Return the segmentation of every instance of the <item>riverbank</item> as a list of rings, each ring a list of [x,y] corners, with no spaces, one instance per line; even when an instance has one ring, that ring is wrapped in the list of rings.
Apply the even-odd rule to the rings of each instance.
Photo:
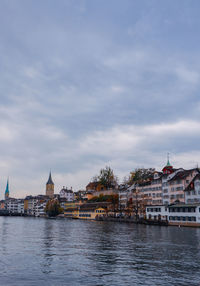
[[[142,224],[151,225],[168,226],[168,221],[164,221],[150,220],[142,219],[136,220],[132,218],[123,218],[107,217],[96,217],[96,220],[99,221],[115,222],[126,223]]]

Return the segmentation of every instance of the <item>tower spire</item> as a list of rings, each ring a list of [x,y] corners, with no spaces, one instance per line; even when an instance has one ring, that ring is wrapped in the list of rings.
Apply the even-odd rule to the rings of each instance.
[[[9,197],[9,178],[8,176],[7,183],[5,193],[5,199],[8,199]]]
[[[50,169],[49,177],[47,183],[48,184],[54,184],[52,180],[51,171]]]
[[[170,155],[168,151],[167,156],[167,166],[171,166],[169,159],[169,155]]]

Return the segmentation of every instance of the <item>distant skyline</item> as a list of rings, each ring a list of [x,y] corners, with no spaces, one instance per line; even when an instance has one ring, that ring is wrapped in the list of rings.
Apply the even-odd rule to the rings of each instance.
[[[107,165],[111,167],[120,180],[136,167],[154,167],[159,171],[166,164],[168,151],[170,155],[170,161],[175,167],[192,168],[200,164],[200,98],[199,94],[200,82],[200,45],[199,40],[200,20],[199,16],[200,2],[196,0],[191,1],[183,0],[166,1],[152,0],[111,0],[107,1],[75,0],[44,1],[32,0],[0,0],[1,5],[0,14],[0,82],[0,198],[4,197],[8,175],[10,179],[10,197],[21,197],[45,193],[45,186],[51,168],[56,194],[64,185],[75,190],[83,189],[94,175]]]

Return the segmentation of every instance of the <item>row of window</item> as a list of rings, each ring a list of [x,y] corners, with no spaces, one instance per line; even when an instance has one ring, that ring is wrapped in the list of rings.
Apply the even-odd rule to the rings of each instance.
[[[171,221],[196,221],[196,217],[181,216],[170,216],[169,219]]]
[[[195,198],[193,199],[189,199],[188,198],[187,203],[200,203],[200,199]]]
[[[162,187],[160,186],[158,187],[151,187],[145,188],[141,190],[142,192],[149,191],[153,191],[162,190]]]
[[[171,189],[172,193],[174,191],[182,191],[183,190],[183,186],[179,186],[181,187],[175,187],[177,188],[172,187]]]
[[[147,212],[161,212],[161,208],[147,208]]]
[[[177,198],[175,199],[184,198],[184,194],[179,194],[175,195],[171,195],[170,198],[172,199],[174,199]]]
[[[195,208],[193,207],[183,207],[179,208],[173,207],[175,208],[169,208],[169,212],[195,212]]]
[[[172,181],[171,180],[170,185],[178,184],[181,184],[182,182],[183,181],[179,179],[177,180]],[[186,182],[187,184],[187,179]],[[188,182],[189,184],[189,181]]]
[[[91,214],[79,214],[79,217],[91,217]]]
[[[103,210],[96,210],[96,213],[105,213],[105,211]]]
[[[195,195],[199,194],[200,196],[200,191],[198,191],[198,193],[195,191],[187,191],[186,193],[189,197],[191,195]]]

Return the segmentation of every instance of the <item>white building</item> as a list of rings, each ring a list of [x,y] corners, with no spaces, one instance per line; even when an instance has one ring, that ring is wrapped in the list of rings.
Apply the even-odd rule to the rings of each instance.
[[[72,190],[73,189],[68,189],[64,187],[63,187],[60,192],[60,198],[64,198],[68,201],[74,201],[74,194]]]
[[[9,213],[13,213],[17,214],[18,212],[18,200],[13,198],[10,198],[6,200],[5,203],[5,209],[9,211]]]
[[[146,209],[146,217],[147,219],[164,220],[168,220],[169,211],[168,207],[164,205],[160,205],[156,206],[154,205],[150,205],[152,206],[147,206]]]
[[[46,215],[45,210],[46,205],[47,201],[42,201],[41,203],[39,200],[35,207],[35,216],[40,217],[44,217]]]
[[[200,203],[196,204],[176,204],[167,206],[161,205],[163,206],[147,206],[146,209],[146,217],[147,219],[158,220],[167,220],[169,224],[169,225],[196,226],[200,226]]]

